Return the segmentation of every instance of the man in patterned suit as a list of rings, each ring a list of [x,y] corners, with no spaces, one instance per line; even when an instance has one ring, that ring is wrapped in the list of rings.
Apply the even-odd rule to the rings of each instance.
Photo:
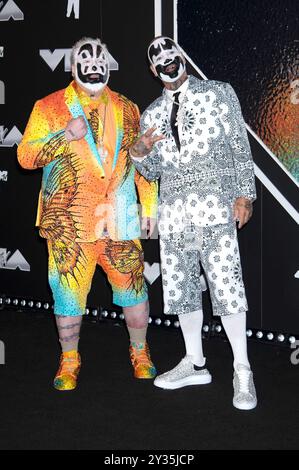
[[[54,309],[62,350],[60,365],[54,381],[55,388],[59,390],[70,390],[76,387],[80,364],[78,345],[81,322],[96,265],[100,265],[106,273],[113,291],[113,303],[122,306],[130,337],[130,355],[136,378],[151,378],[155,376],[155,368],[150,358],[146,337],[148,321],[148,302],[147,289],[143,275],[143,252],[139,239],[140,231],[136,189],[136,183],[142,207],[143,223],[150,223],[155,217],[157,198],[157,184],[149,181],[136,172],[129,155],[129,149],[139,133],[139,114],[137,106],[120,94],[110,90],[107,85],[109,74],[108,51],[99,39],[83,38],[74,45],[71,58],[74,81],[65,89],[56,92],[36,102],[18,150],[18,159],[23,168],[29,169],[44,168],[37,221],[41,236],[47,239],[49,255],[49,282],[54,296]]]
[[[247,354],[246,321],[247,304],[242,275],[236,228],[236,220],[241,228],[252,215],[252,203],[256,197],[253,163],[245,126],[236,94],[229,84],[210,80],[202,81],[186,73],[184,56],[178,45],[168,37],[154,38],[149,47],[148,54],[152,72],[162,80],[164,87],[162,95],[147,108],[141,119],[141,136],[131,148],[131,155],[137,170],[151,182],[160,178],[160,197],[158,214],[165,314],[177,314],[185,341],[186,355],[177,367],[155,379],[155,385],[167,389],[174,389],[188,385],[209,383],[212,379],[203,356],[201,333],[203,319],[200,277],[200,262],[208,280],[214,315],[220,316],[234,355],[233,404],[240,409],[253,409],[257,402],[253,378]]]

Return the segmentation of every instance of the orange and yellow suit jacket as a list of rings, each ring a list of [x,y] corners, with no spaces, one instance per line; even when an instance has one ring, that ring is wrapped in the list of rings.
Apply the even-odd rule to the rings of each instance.
[[[42,237],[54,240],[85,242],[95,241],[103,236],[104,231],[108,230],[108,236],[114,240],[132,240],[140,236],[140,228],[136,186],[142,208],[142,217],[155,217],[157,206],[157,185],[153,182],[149,182],[136,172],[129,155],[129,149],[139,133],[139,112],[137,106],[123,96],[112,91],[106,86],[101,96],[105,103],[105,126],[103,138],[105,147],[108,152],[107,162],[103,163],[96,143],[91,125],[83,110],[84,104],[80,98],[75,82],[71,82],[67,88],[56,92],[36,102],[32,112],[22,140],[18,148],[18,160],[23,168],[32,169],[43,167],[42,189],[40,193],[37,223]],[[67,142],[63,133],[69,120],[82,115],[86,122],[88,131],[84,138],[76,141]]]

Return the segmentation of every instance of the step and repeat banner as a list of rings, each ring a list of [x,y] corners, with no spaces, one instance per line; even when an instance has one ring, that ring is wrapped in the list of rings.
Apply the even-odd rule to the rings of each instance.
[[[234,86],[240,98],[245,118],[251,129],[250,140],[256,165],[258,199],[253,220],[239,233],[245,279],[250,307],[248,325],[252,327],[299,333],[298,300],[299,280],[298,231],[298,121],[298,60],[295,53],[295,39],[296,9],[292,9],[296,2],[286,0],[287,8],[282,7],[278,1],[244,2],[248,8],[242,8],[234,1],[223,2],[203,0],[126,0],[53,0],[49,3],[30,0],[2,0],[0,6],[0,292],[6,296],[52,302],[47,279],[47,256],[45,243],[34,226],[42,171],[26,171],[21,169],[16,158],[16,150],[35,101],[66,86],[71,81],[70,68],[70,48],[82,36],[100,37],[107,45],[110,53],[111,71],[109,86],[137,103],[141,111],[161,93],[161,85],[151,76],[146,59],[146,51],[149,41],[159,32],[177,38],[188,56],[190,72],[200,77],[228,81]],[[162,318],[163,312],[158,240],[143,241],[145,256],[145,276],[148,283],[152,316]],[[97,269],[87,305],[113,310],[111,292],[104,275]],[[209,296],[207,292],[204,297],[207,322],[210,318]]]
[[[39,2],[32,0],[9,0],[0,2],[0,194],[1,201],[0,230],[0,292],[7,296],[47,302],[52,302],[47,277],[47,254],[45,241],[40,238],[35,223],[38,195],[41,182],[41,170],[31,171],[23,170],[17,162],[16,151],[35,101],[55,91],[66,87],[71,80],[70,65],[70,51],[73,44],[83,36],[100,37],[107,46],[110,53],[110,65],[111,71],[109,85],[112,89],[120,92],[135,102],[143,110],[161,91],[161,87],[149,72],[146,60],[146,47],[155,35],[155,1],[132,0],[123,2],[107,0],[53,0],[49,2]],[[158,240],[144,241],[146,261],[146,277],[150,290],[153,316],[162,314],[162,303]],[[103,273],[98,268],[87,304],[93,307],[113,308],[110,288]]]

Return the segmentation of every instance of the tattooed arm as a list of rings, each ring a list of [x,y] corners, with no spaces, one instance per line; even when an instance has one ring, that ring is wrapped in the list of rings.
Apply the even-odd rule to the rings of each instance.
[[[155,143],[163,139],[165,137],[162,135],[154,135],[156,128],[154,127],[149,128],[144,134],[141,135],[133,145],[130,150],[131,152],[131,156],[135,158],[145,157],[146,156],[151,152]]]
[[[147,113],[144,113],[141,119],[141,135],[130,148],[130,153],[133,163],[140,174],[144,176],[147,180],[152,181],[159,179],[160,175],[161,157],[158,151],[155,149],[154,144],[164,138],[162,135],[154,135],[156,128],[154,127],[149,127],[147,120]]]

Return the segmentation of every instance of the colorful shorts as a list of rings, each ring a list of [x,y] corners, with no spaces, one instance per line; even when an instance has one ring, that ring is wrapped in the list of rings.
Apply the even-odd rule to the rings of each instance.
[[[54,298],[54,313],[58,315],[74,316],[84,314],[86,305],[87,296],[90,290],[92,281],[96,266],[101,266],[107,276],[113,292],[113,303],[124,307],[137,305],[147,300],[147,287],[143,276],[144,266],[143,250],[139,240],[115,241],[108,238],[104,238],[94,242],[79,243],[71,242],[67,244],[60,241],[48,241],[49,261],[49,282]]]

